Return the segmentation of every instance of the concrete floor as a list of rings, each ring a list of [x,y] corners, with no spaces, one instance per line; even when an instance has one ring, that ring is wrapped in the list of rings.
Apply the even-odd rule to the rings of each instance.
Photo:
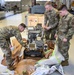
[[[21,23],[24,23],[25,21],[25,16],[27,13],[28,12],[23,12],[23,13],[12,16],[7,18],[3,20],[0,20],[0,27],[9,26],[10,25],[17,26]],[[71,44],[70,43],[69,56],[69,66],[62,67],[64,68],[65,75],[74,75],[74,57],[73,59],[74,51],[74,37],[73,37],[70,42]],[[61,75],[56,72],[53,74],[51,75]],[[2,53],[3,52],[0,52],[0,56]],[[25,37],[24,35],[23,37]],[[0,51],[1,51],[1,50],[0,49]]]

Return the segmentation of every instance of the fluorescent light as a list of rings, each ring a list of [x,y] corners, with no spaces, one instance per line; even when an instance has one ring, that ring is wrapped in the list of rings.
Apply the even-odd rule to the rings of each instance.
[[[53,1],[51,0],[35,0],[38,1]]]
[[[22,1],[20,0],[5,0],[6,2],[17,1]]]

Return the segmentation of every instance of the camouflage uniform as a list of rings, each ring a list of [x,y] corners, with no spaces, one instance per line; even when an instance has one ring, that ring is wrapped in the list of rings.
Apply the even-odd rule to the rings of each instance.
[[[44,25],[48,25],[47,26],[52,28],[48,30],[45,30],[45,37],[47,40],[52,39],[50,40],[54,40],[55,31],[56,31],[58,23],[58,10],[57,10],[53,8],[51,11],[49,11],[45,12],[45,14]],[[51,35],[51,38],[48,37]]]
[[[24,41],[23,43],[22,38],[20,32],[18,28],[14,26],[7,26],[9,27],[0,28],[0,46],[6,57],[7,66],[8,65],[12,64],[13,61],[11,57],[11,51],[9,47],[10,41],[10,37],[15,36],[19,43],[23,46],[25,46]]]
[[[58,46],[59,50],[66,60],[70,59],[69,58],[68,52],[70,44],[70,39],[71,39],[74,32],[74,18],[72,14],[69,13],[65,16],[60,18],[59,24],[58,27]],[[67,42],[63,42],[64,37],[65,38],[67,39]]]

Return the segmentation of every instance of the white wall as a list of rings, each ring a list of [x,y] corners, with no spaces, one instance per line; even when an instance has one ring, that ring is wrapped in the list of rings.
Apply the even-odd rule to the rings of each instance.
[[[0,0],[0,4],[3,6],[5,3],[5,1],[4,0]]]

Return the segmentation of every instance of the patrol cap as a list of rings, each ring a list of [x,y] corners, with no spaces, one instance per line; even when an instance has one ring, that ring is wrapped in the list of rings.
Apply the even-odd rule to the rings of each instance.
[[[20,25],[25,28],[26,28],[26,25],[23,23],[20,24]]]
[[[66,5],[62,5],[59,9],[60,10],[67,10],[67,9]]]

